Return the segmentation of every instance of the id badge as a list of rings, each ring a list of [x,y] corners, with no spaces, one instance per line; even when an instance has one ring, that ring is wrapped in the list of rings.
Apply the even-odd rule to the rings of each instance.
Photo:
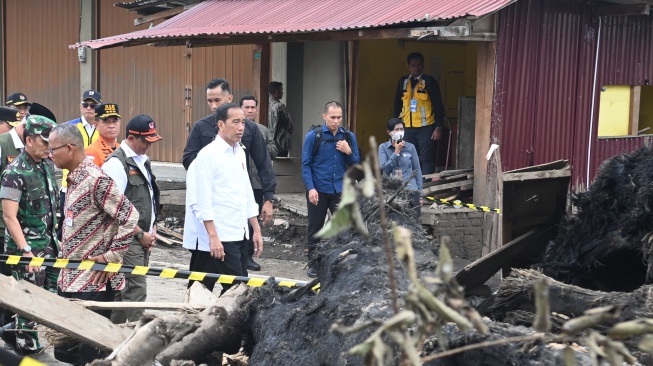
[[[417,100],[415,99],[411,99],[410,104],[410,112],[412,113],[416,113],[417,109]]]
[[[65,219],[64,221],[65,225],[70,227],[73,226],[73,211],[71,210],[67,210]]]

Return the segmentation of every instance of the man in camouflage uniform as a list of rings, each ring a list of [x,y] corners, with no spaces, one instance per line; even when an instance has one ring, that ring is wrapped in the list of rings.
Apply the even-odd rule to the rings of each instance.
[[[40,116],[27,116],[24,133],[25,149],[7,168],[2,174],[0,186],[0,197],[4,214],[6,228],[5,237],[5,253],[33,257],[55,258],[59,252],[55,237],[55,214],[57,198],[57,192],[53,165],[47,158],[49,154],[48,140],[50,131],[56,124],[50,119]],[[35,323],[19,316],[15,321],[4,326],[0,333],[5,341],[11,337],[9,333],[15,334],[15,349],[17,353],[27,354],[39,351],[42,347],[34,330]],[[12,276],[18,280],[26,280],[56,294],[59,269],[48,267],[14,265],[12,269]]]
[[[21,117],[19,112],[15,109],[4,107],[0,107],[0,118],[2,126],[7,125],[9,129],[8,133],[4,133],[0,134],[0,174],[4,171],[9,162],[15,158],[21,152],[23,144],[21,138],[16,133],[14,127],[20,124]],[[5,227],[0,204],[0,254],[4,254]],[[12,320],[13,312],[3,309],[0,312],[0,327],[8,323]],[[11,276],[11,266],[4,263],[0,263],[0,274],[7,276]],[[20,150],[16,145],[15,138],[20,144]],[[20,126],[18,130],[22,131],[24,127]]]

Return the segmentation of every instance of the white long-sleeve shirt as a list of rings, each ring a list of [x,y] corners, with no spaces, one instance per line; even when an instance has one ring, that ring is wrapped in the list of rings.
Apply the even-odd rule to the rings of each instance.
[[[245,153],[239,143],[235,147],[229,146],[218,134],[214,141],[201,150],[188,169],[186,181],[186,208],[183,244],[184,248],[210,251],[208,233],[204,225],[204,221],[213,221],[219,238],[220,242],[239,241],[249,237],[248,219],[258,215],[258,206],[255,201],[249,178]]]

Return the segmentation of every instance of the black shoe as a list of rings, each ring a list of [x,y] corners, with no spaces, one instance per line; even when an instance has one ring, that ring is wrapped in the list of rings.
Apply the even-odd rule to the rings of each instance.
[[[307,276],[311,278],[316,278],[318,275],[317,267],[315,266],[309,266],[308,270],[307,271]]]
[[[251,256],[248,260],[247,267],[248,270],[256,271],[260,271],[261,267],[259,264],[254,261],[252,257]]]

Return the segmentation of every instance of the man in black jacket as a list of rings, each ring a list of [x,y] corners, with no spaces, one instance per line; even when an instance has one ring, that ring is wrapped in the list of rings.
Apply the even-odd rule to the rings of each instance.
[[[195,123],[188,138],[183,154],[182,161],[186,171],[202,148],[213,141],[217,133],[217,122],[214,113],[220,105],[232,102],[233,96],[230,91],[229,83],[223,79],[213,79],[207,85],[207,103],[213,113]],[[245,131],[241,142],[244,146],[247,159],[251,158],[258,171],[258,175],[261,181],[264,200],[260,218],[264,223],[268,223],[272,216],[272,212],[276,179],[267,150],[265,140],[256,123],[250,120],[246,120]]]

